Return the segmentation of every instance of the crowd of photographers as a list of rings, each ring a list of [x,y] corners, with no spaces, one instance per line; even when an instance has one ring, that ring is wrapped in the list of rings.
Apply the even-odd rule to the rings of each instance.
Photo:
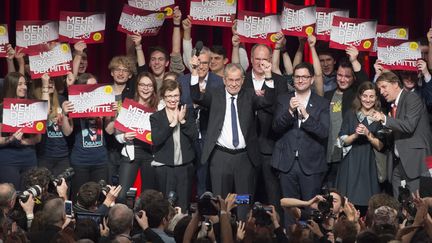
[[[289,216],[294,219],[294,223],[284,227],[283,220],[272,205],[266,205],[256,202],[252,205],[250,198],[244,195],[230,194],[224,199],[207,192],[199,197],[185,213],[177,206],[177,194],[164,195],[160,192],[150,189],[143,191],[137,198],[135,190],[127,190],[127,204],[115,203],[122,187],[108,185],[104,182],[88,182],[81,186],[74,203],[68,200],[68,182],[74,174],[73,169],[68,169],[54,178],[47,168],[35,168],[26,173],[24,183],[28,189],[22,192],[16,191],[13,185],[8,183],[0,184],[0,238],[5,242],[183,242],[358,242],[430,242],[432,238],[432,197],[420,198],[418,192],[413,193],[401,188],[399,201],[386,194],[376,194],[370,198],[367,213],[363,216],[348,199],[335,190],[324,189],[321,194],[308,201],[291,198],[281,198],[281,204]],[[244,223],[236,218],[236,212],[238,207],[246,207],[250,209],[247,219]]]

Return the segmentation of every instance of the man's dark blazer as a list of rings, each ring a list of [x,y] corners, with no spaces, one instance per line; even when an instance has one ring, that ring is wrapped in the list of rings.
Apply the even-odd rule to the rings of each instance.
[[[169,126],[169,121],[165,109],[163,109],[155,113],[150,116],[151,130],[152,141],[155,148],[155,161],[168,165],[174,166],[174,145],[173,134],[174,128]],[[183,163],[187,163],[192,162],[195,157],[195,153],[193,143],[198,137],[198,131],[196,127],[195,121],[192,114],[192,110],[188,109],[186,113],[186,120],[185,124],[180,124],[180,136],[181,150]]]
[[[309,101],[307,105],[306,110],[309,115],[308,119],[298,127],[298,119],[289,112],[289,104],[290,100],[294,95],[294,91],[278,97],[277,105],[274,117],[273,126],[273,130],[282,136],[276,143],[272,159],[272,166],[282,172],[289,172],[293,165],[295,160],[295,151],[298,150],[298,158],[299,164],[305,174],[310,175],[320,173],[327,171],[326,154],[326,148],[325,143],[328,136],[330,123],[329,110],[329,101],[312,92]]]
[[[402,165],[409,179],[413,179],[419,177],[422,173],[426,171],[426,166],[424,162],[426,156],[431,155],[432,138],[427,110],[423,101],[417,94],[403,90],[400,96],[397,107],[396,119],[389,116],[387,117],[385,126],[391,129],[393,134],[395,144],[397,148]],[[388,157],[388,169],[389,175],[392,175],[393,165],[393,152]]]
[[[258,110],[256,113],[257,125],[257,129],[259,148],[261,153],[266,154],[272,154],[275,141],[277,137],[276,136],[272,129],[272,125],[273,117],[274,107],[270,107]],[[281,76],[273,72],[272,75],[274,86],[274,91],[276,96],[288,92],[288,84],[286,80]],[[245,80],[242,88],[250,88],[254,90],[252,75],[252,70],[251,72],[246,73]],[[261,90],[265,90],[266,93],[270,89],[265,82]]]
[[[261,159],[258,146],[255,119],[255,111],[259,109],[271,106],[274,101],[274,93],[273,88],[266,92],[264,97],[257,97],[253,89],[246,89],[242,88],[238,94],[237,107],[237,112],[241,130],[245,139],[248,156],[253,165],[257,166],[261,163]],[[207,88],[204,94],[200,93],[198,84],[190,87],[192,98],[194,102],[205,107],[209,108],[210,112],[209,121],[206,140],[204,144],[201,160],[203,164],[208,161],[214,149],[221,132],[224,121],[226,106],[226,94],[225,87],[212,88]]]

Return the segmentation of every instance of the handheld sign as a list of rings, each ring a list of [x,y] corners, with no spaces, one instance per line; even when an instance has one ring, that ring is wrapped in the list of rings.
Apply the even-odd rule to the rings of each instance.
[[[130,99],[126,99],[122,102],[122,107],[115,121],[114,125],[117,130],[124,132],[136,132],[136,138],[142,141],[147,143],[152,144],[151,135],[151,127],[149,118],[155,111],[144,106]]]
[[[150,11],[132,7],[128,5],[124,5],[117,29],[118,31],[129,34],[139,34],[143,36],[153,36],[157,35],[164,22],[165,18],[164,12],[159,11]]]
[[[112,103],[115,102],[115,96],[111,85],[97,84],[92,85],[72,85],[68,87],[68,98],[70,102],[74,105],[74,112],[69,113],[69,117],[74,118],[90,117],[113,116],[115,115],[115,111],[112,110]]]
[[[281,20],[281,24],[282,32],[286,35],[292,36],[307,37],[315,32],[316,14],[316,7],[312,5],[310,6],[299,6],[291,4],[284,2],[284,7],[282,13]]]
[[[7,25],[5,24],[0,24],[0,57],[6,57],[7,55],[7,44],[9,43],[8,32]]]
[[[55,41],[59,38],[58,31],[58,21],[16,21],[16,46],[22,49],[22,53],[30,55],[49,50],[47,43],[50,42]]]
[[[192,24],[213,26],[230,27],[232,26],[235,19],[236,12],[237,6],[237,0],[191,0],[190,5],[190,15],[192,18]]]
[[[71,49],[68,44],[64,43],[62,44],[58,44],[51,50],[46,52],[42,52],[35,55],[29,55],[29,61],[31,78],[34,79],[40,78],[44,73],[48,73],[50,77],[60,76],[65,75],[73,69],[71,64],[72,58]]]
[[[377,52],[378,54],[378,58],[381,62],[383,68],[391,70],[398,70],[417,71],[417,62],[421,57],[421,51],[419,47],[419,43],[414,41],[392,39],[378,38],[378,48]]]
[[[48,105],[47,101],[26,99],[4,98],[3,101],[3,114],[2,127],[1,132],[6,132],[11,133],[15,132],[21,128],[23,133],[37,134],[41,134],[45,133],[46,129],[46,122],[48,114]]]
[[[237,25],[237,30],[239,34],[241,42],[256,43],[260,43],[271,44],[276,42],[276,35],[281,29],[280,21],[278,15],[270,14],[265,14],[257,12],[243,11],[239,11]]]
[[[379,38],[394,39],[404,40],[408,40],[409,36],[409,29],[406,27],[397,26],[377,25],[377,31],[374,45],[373,50],[373,52],[370,52],[371,56],[376,56],[377,54],[377,39]]]
[[[349,10],[344,10],[331,8],[327,8],[317,7],[316,10],[316,36],[317,40],[327,41],[327,43],[330,39],[330,35],[332,22],[334,16],[349,17]]]
[[[331,29],[330,39],[330,43],[329,47],[337,49],[345,49],[349,46],[354,46],[360,51],[372,51],[375,39],[377,22],[376,20],[371,20],[357,19],[334,16]]]
[[[167,18],[172,18],[173,16],[174,9],[175,5],[175,1],[173,0],[129,0],[128,3],[130,6],[146,10],[157,11],[161,11],[165,12],[166,19]]]
[[[60,11],[59,32],[59,40],[71,43],[75,43],[79,41],[83,41],[88,44],[97,43],[104,43],[104,36],[106,20],[105,13],[87,12],[74,12]]]

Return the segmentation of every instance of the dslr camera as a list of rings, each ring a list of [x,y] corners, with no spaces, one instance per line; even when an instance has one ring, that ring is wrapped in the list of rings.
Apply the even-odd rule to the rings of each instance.
[[[212,192],[207,191],[202,194],[198,200],[197,206],[199,211],[200,215],[204,216],[205,215],[217,215],[218,213],[218,209],[212,204],[214,203],[218,203],[218,199],[214,196]]]
[[[72,177],[73,177],[75,173],[73,168],[71,167],[68,168],[57,176],[56,177],[52,176],[51,179],[52,182],[56,185],[60,185],[62,181],[62,179],[65,179],[65,181],[70,181]]]
[[[333,217],[332,208],[333,210],[333,197],[330,193],[328,189],[324,187],[324,188],[321,189],[321,193],[323,197],[326,200],[318,202],[318,210],[313,210],[311,213],[311,219],[315,221],[315,222],[319,224],[323,222],[324,220],[328,218]]]
[[[398,188],[399,193],[398,200],[401,204],[403,209],[404,208],[407,211],[410,216],[415,217],[417,210],[412,197],[411,192],[407,186],[405,184],[403,180]]]
[[[272,208],[271,207],[265,206],[259,202],[255,202],[252,209],[252,216],[256,219],[255,223],[258,225],[263,226],[267,226],[272,224],[272,221],[270,215],[266,212],[272,212]]]
[[[30,187],[26,190],[24,191],[17,191],[17,198],[23,202],[26,203],[29,198],[30,194],[31,196],[32,194],[33,198],[40,196],[42,193],[42,189],[39,185],[35,185]]]

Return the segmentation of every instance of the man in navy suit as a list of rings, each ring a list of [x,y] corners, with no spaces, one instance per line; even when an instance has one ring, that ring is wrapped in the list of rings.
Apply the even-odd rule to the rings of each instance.
[[[204,90],[207,88],[211,89],[224,86],[223,81],[221,77],[209,71],[210,57],[210,49],[204,46],[200,52],[198,58],[199,64],[195,67],[190,69],[197,74],[193,75],[190,73],[182,76],[178,79],[182,89],[181,100],[181,104],[186,104],[189,108],[193,108],[199,133],[199,138],[196,142],[195,146],[197,162],[196,164],[197,186],[197,192],[199,196],[206,191],[211,190],[210,186],[207,185],[208,164],[207,161],[203,164],[198,161],[200,161],[202,148],[206,137],[209,114],[209,112],[207,108],[193,104],[190,91],[190,85],[191,81],[198,82],[200,89]]]
[[[308,200],[320,193],[320,189],[323,176],[327,169],[326,156],[326,141],[328,136],[330,119],[329,118],[329,102],[324,98],[319,96],[311,91],[314,73],[312,65],[308,63],[300,63],[294,69],[294,82],[295,92],[291,93],[287,93],[279,96],[273,122],[273,130],[281,136],[277,141],[274,150],[272,160],[272,166],[280,172],[279,176],[283,197],[296,198],[303,200]]]

